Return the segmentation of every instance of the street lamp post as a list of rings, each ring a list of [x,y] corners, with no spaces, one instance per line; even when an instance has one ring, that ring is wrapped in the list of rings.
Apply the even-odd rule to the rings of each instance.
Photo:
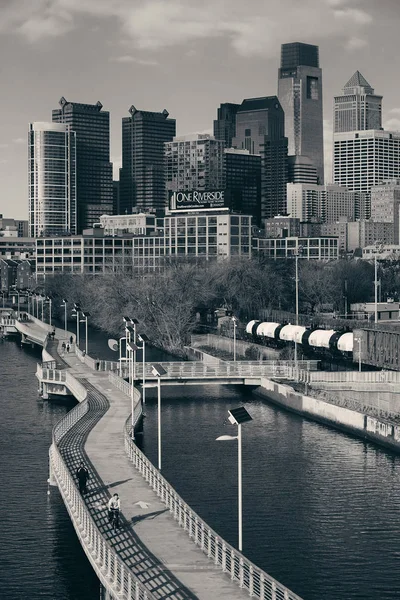
[[[68,300],[64,298],[62,301],[64,303],[60,306],[63,307],[64,307],[64,324],[65,334],[67,331],[67,308]]]
[[[377,324],[378,322],[378,253],[382,251],[383,247],[383,244],[379,242],[375,242],[374,268],[374,285],[375,299],[374,297],[375,304],[374,319],[374,323]]]
[[[88,353],[88,318],[90,315],[90,313],[85,311],[82,311],[82,316],[84,317],[85,321],[85,350],[86,356]]]
[[[44,322],[44,303],[45,297],[42,295],[40,295],[41,305],[41,321]]]
[[[79,348],[80,340],[80,317],[81,307],[79,303],[74,303],[74,310],[76,314],[76,324],[77,328],[76,341],[76,347]]]
[[[231,424],[236,424],[238,428],[238,432],[237,436],[223,435],[215,439],[218,441],[225,441],[238,440],[238,548],[241,553],[243,548],[242,537],[242,515],[243,511],[242,506],[242,441],[241,424],[252,420],[252,418],[244,407],[239,407],[241,408],[233,409],[228,411],[229,415],[228,419]]]
[[[134,333],[133,342],[136,346],[137,340],[136,329],[136,325],[140,323],[139,322],[136,318],[131,318],[130,321],[133,327],[133,335]],[[136,350],[134,351],[133,370],[133,378],[136,379]]]
[[[135,381],[132,375],[131,386],[131,434],[133,438],[134,436],[134,385]],[[135,344],[129,341],[127,344],[127,348],[129,352],[131,359],[138,348]],[[132,369],[132,374],[133,372],[133,367]]]
[[[161,470],[161,459],[162,455],[161,450],[161,376],[166,375],[166,371],[159,363],[155,363],[151,365],[153,375],[157,377],[158,399],[158,469]]]
[[[46,302],[48,302],[49,306],[49,321],[50,327],[52,324],[52,300],[48,295],[46,298]]]
[[[145,382],[145,368],[146,364],[145,359],[145,345],[148,340],[149,342],[149,339],[147,335],[143,334],[138,334],[138,340],[143,343],[142,344],[142,391],[143,405],[145,405],[145,389],[146,391]]]
[[[234,316],[232,316],[233,328],[233,352],[234,362],[236,362],[236,335],[237,321],[238,319]]]
[[[298,259],[302,252],[303,248],[300,244],[294,252],[295,260],[295,300],[296,322],[296,326],[298,326],[299,316],[299,282]],[[297,341],[295,341],[294,356],[295,364],[297,367]]]

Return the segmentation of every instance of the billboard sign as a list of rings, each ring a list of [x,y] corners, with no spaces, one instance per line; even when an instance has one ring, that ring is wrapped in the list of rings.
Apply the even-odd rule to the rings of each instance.
[[[218,190],[206,191],[192,190],[190,191],[185,191],[169,192],[169,207],[171,211],[202,210],[207,210],[221,208],[225,208],[225,195],[224,190]]]

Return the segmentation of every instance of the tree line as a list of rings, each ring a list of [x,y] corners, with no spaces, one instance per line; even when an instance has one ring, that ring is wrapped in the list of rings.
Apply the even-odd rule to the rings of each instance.
[[[184,259],[170,260],[164,266],[162,272],[151,272],[138,276],[132,276],[121,271],[102,275],[82,275],[62,274],[46,279],[46,293],[54,297],[53,307],[58,307],[63,298],[67,298],[71,309],[74,302],[80,303],[82,309],[90,312],[90,323],[109,334],[118,336],[123,330],[122,316],[127,315],[140,321],[139,331],[147,334],[152,341],[168,351],[179,352],[195,328],[200,315],[208,315],[209,321],[217,308],[225,307],[244,322],[258,318],[264,310],[273,309],[295,312],[295,260],[253,260],[232,258],[221,262],[193,262]],[[313,314],[324,305],[330,305],[338,314],[343,315],[345,310],[344,304],[374,300],[374,266],[364,261],[338,261],[329,263],[299,259],[299,313]],[[380,274],[383,294],[390,294],[400,287],[400,275],[396,264],[388,268],[381,268]],[[59,314],[62,319],[62,308]]]

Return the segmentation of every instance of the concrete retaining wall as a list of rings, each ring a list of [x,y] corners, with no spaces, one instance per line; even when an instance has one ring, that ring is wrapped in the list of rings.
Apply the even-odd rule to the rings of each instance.
[[[400,454],[400,425],[381,419],[377,419],[366,414],[329,403],[322,400],[295,392],[290,386],[277,383],[262,377],[262,384],[254,393],[274,403],[291,411],[311,419],[336,428],[356,436],[380,444]]]

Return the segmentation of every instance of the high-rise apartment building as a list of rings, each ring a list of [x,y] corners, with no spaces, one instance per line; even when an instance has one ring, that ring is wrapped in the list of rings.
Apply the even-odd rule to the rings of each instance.
[[[281,45],[281,66],[279,70],[278,89],[278,97],[285,114],[285,135],[288,139],[288,154],[308,157],[317,170],[318,181],[321,185],[324,181],[323,114],[322,81],[322,71],[319,65],[319,47],[313,45],[296,42]]]
[[[78,233],[98,222],[101,215],[105,213],[111,213],[113,209],[113,182],[112,163],[110,163],[110,135],[109,112],[102,110],[103,106],[99,101],[95,105],[69,102],[63,96],[59,102],[60,108],[52,111],[52,121],[69,125],[71,130],[76,133],[76,186],[77,208],[77,229]]]
[[[214,122],[214,137],[218,140],[224,140],[226,148],[230,148],[232,145],[232,141],[236,134],[236,114],[241,104],[227,103],[222,103],[217,111],[217,118]]]
[[[310,221],[317,218],[320,222],[331,223],[338,221],[344,217],[351,221],[355,220],[356,203],[360,201],[358,192],[351,192],[341,186],[331,185],[295,184],[289,183],[287,186],[287,198],[288,206],[287,210],[291,217],[298,218],[302,221]]]
[[[68,124],[62,124],[37,122],[29,125],[28,151],[29,223],[29,236],[34,237],[58,235],[76,234],[77,225],[76,218],[77,209],[76,200],[76,135]]]
[[[354,131],[371,130],[378,130],[382,128],[382,96],[376,95],[374,90],[360,72],[356,71],[344,87],[341,95],[334,97],[334,133]]]
[[[393,179],[395,180],[384,181],[381,185],[373,186],[371,188],[371,219],[378,222],[392,223],[394,226],[394,244],[400,244],[400,231],[399,233],[400,221],[399,217],[400,209],[400,179]]]
[[[122,168],[120,172],[120,214],[131,214],[134,208],[145,212],[165,209],[166,203],[164,159],[164,143],[172,140],[176,132],[176,119],[170,119],[168,111],[154,112],[138,110],[132,105],[129,110],[130,116],[122,118]]]
[[[269,218],[280,214],[284,214],[286,210],[286,188],[288,167],[287,162],[287,139],[284,134],[284,114],[277,96],[247,99],[243,101],[237,112],[236,119],[236,135],[233,141],[234,147],[247,150],[252,154],[261,154],[261,219]]]
[[[223,190],[224,180],[223,172],[225,144],[223,140],[217,140],[209,134],[192,134],[173,138],[175,139],[164,144],[164,153],[166,180],[166,188],[168,192],[191,190]]]
[[[253,224],[261,225],[261,155],[250,154],[247,150],[242,150],[229,148],[224,150],[223,163],[223,187],[225,191],[225,205],[229,207],[232,212],[251,215]]]
[[[400,178],[400,133],[376,130],[369,130],[365,131],[334,133],[333,174],[333,180],[335,184],[346,188],[350,191],[357,191],[366,194],[370,194],[371,187],[379,184],[386,180]],[[356,215],[356,218],[370,218],[370,204],[369,202],[364,215]]]

